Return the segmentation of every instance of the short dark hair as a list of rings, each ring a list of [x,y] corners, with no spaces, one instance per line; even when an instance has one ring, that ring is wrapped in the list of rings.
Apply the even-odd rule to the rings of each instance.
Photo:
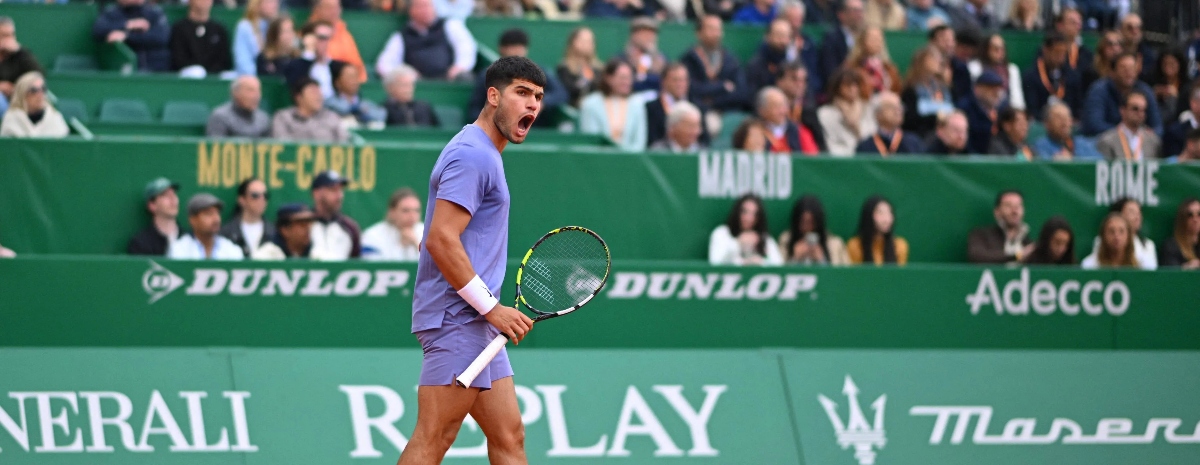
[[[827,91],[832,97],[837,96],[843,86],[853,84],[863,86],[864,82],[863,76],[856,68],[844,68],[835,72],[829,80]]]
[[[333,28],[333,26],[330,22],[322,20],[315,20],[309,22],[304,25],[300,31],[299,37],[302,37],[306,35],[315,33],[316,28],[322,26]]]
[[[1012,189],[1007,189],[999,192],[995,198],[994,204],[994,208],[998,208],[1001,203],[1003,198],[1008,195],[1016,195],[1023,199],[1023,195],[1020,190]]]
[[[1149,97],[1140,91],[1135,90],[1125,94],[1121,99],[1121,107],[1127,107],[1130,99],[1136,96],[1140,96],[1145,100],[1148,105],[1151,101]]]
[[[291,96],[294,101],[308,86],[319,86],[319,83],[310,77],[300,77],[290,85]]]
[[[1082,12],[1078,8],[1071,6],[1064,6],[1060,11],[1054,18],[1054,23],[1059,24],[1063,22],[1067,14],[1072,12],[1081,16],[1082,17]]]
[[[1064,35],[1052,30],[1047,32],[1046,32],[1042,42],[1042,47],[1048,49],[1059,44],[1066,44],[1070,42]]]
[[[632,65],[625,61],[618,58],[614,58],[606,62],[603,71],[603,77],[599,80],[598,89],[602,94],[607,95],[611,94],[612,90],[606,78],[616,73],[621,66],[628,66],[632,71]]]
[[[955,31],[956,42],[958,45],[974,47],[979,47],[986,41],[982,34],[974,29],[963,28]]]
[[[795,72],[801,70],[807,71],[807,69],[803,62],[799,60],[793,60],[795,61],[788,62],[778,70],[775,77],[778,80]]]
[[[537,64],[525,57],[511,56],[501,58],[488,67],[485,73],[485,84],[488,89],[494,87],[502,91],[515,80],[525,80],[544,88],[547,84],[547,78],[544,72]]]
[[[1137,59],[1137,55],[1132,52],[1123,52],[1113,57],[1110,66],[1113,71],[1115,71],[1120,61],[1127,58],[1134,60],[1136,65]]]
[[[953,29],[949,26],[944,24],[940,24],[930,29],[927,35],[927,40],[934,40],[938,35],[944,31]]]
[[[529,46],[529,38],[527,33],[523,29],[517,28],[513,28],[504,31],[499,38],[499,47],[516,46]]]
[[[1018,115],[1025,115],[1024,111],[1011,107],[1007,107],[998,113],[998,123],[1001,125],[1014,123],[1013,122],[1017,119]]]
[[[671,73],[677,70],[683,70],[686,72],[688,71],[687,67],[681,62],[671,62],[665,66],[661,74],[664,82],[665,78]]]

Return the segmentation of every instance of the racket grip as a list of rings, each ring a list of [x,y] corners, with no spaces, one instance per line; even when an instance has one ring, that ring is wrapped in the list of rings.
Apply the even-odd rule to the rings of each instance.
[[[475,379],[506,344],[508,339],[504,334],[496,336],[475,360],[469,365],[465,371],[456,378],[456,386],[468,388]]]

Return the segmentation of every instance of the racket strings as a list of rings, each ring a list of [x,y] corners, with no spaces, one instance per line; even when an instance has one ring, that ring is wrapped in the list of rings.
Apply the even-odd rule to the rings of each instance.
[[[556,312],[574,307],[597,291],[603,284],[609,265],[609,253],[601,241],[587,232],[575,230],[564,230],[548,237],[535,247],[526,263],[521,283],[522,296],[529,307],[542,312]]]

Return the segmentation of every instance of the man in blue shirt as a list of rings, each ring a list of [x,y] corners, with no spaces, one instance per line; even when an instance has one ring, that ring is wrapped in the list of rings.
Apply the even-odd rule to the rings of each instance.
[[[1033,149],[1038,159],[1063,161],[1076,160],[1098,160],[1102,158],[1091,140],[1085,137],[1072,135],[1073,119],[1069,107],[1062,102],[1052,103],[1047,107],[1045,121],[1046,135],[1038,139],[1033,145]]]
[[[1003,98],[1005,86],[1003,79],[997,74],[990,70],[985,70],[975,82],[974,94],[961,100],[958,105],[968,118],[969,133],[968,152],[976,154],[987,154],[989,150],[992,136],[997,131],[998,115],[1005,105]]]
[[[734,14],[732,21],[735,24],[761,26],[765,26],[771,22],[775,17],[777,13],[777,4],[776,0],[754,0],[747,3]]]
[[[169,71],[171,56],[167,45],[170,33],[170,26],[162,9],[156,5],[146,5],[144,0],[118,0],[117,4],[108,6],[97,18],[93,27],[93,36],[96,41],[111,43],[123,42],[133,50],[137,57],[137,66],[140,71],[158,72]]]
[[[1148,104],[1146,115],[1146,124],[1158,135],[1163,134],[1162,119],[1153,91],[1149,85],[1138,79],[1138,66],[1136,56],[1130,53],[1123,53],[1112,60],[1113,72],[1109,78],[1099,80],[1089,88],[1083,107],[1082,126],[1081,131],[1084,135],[1095,136],[1116,126],[1122,121],[1120,111],[1125,94],[1135,91],[1147,96]]]

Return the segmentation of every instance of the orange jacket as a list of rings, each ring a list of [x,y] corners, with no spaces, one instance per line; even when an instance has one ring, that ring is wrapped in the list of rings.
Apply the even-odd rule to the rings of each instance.
[[[368,78],[368,74],[355,41],[348,29],[344,21],[338,20],[334,25],[334,32],[329,45],[329,52],[330,58],[348,63],[354,66],[358,69],[361,82],[366,82]]]

